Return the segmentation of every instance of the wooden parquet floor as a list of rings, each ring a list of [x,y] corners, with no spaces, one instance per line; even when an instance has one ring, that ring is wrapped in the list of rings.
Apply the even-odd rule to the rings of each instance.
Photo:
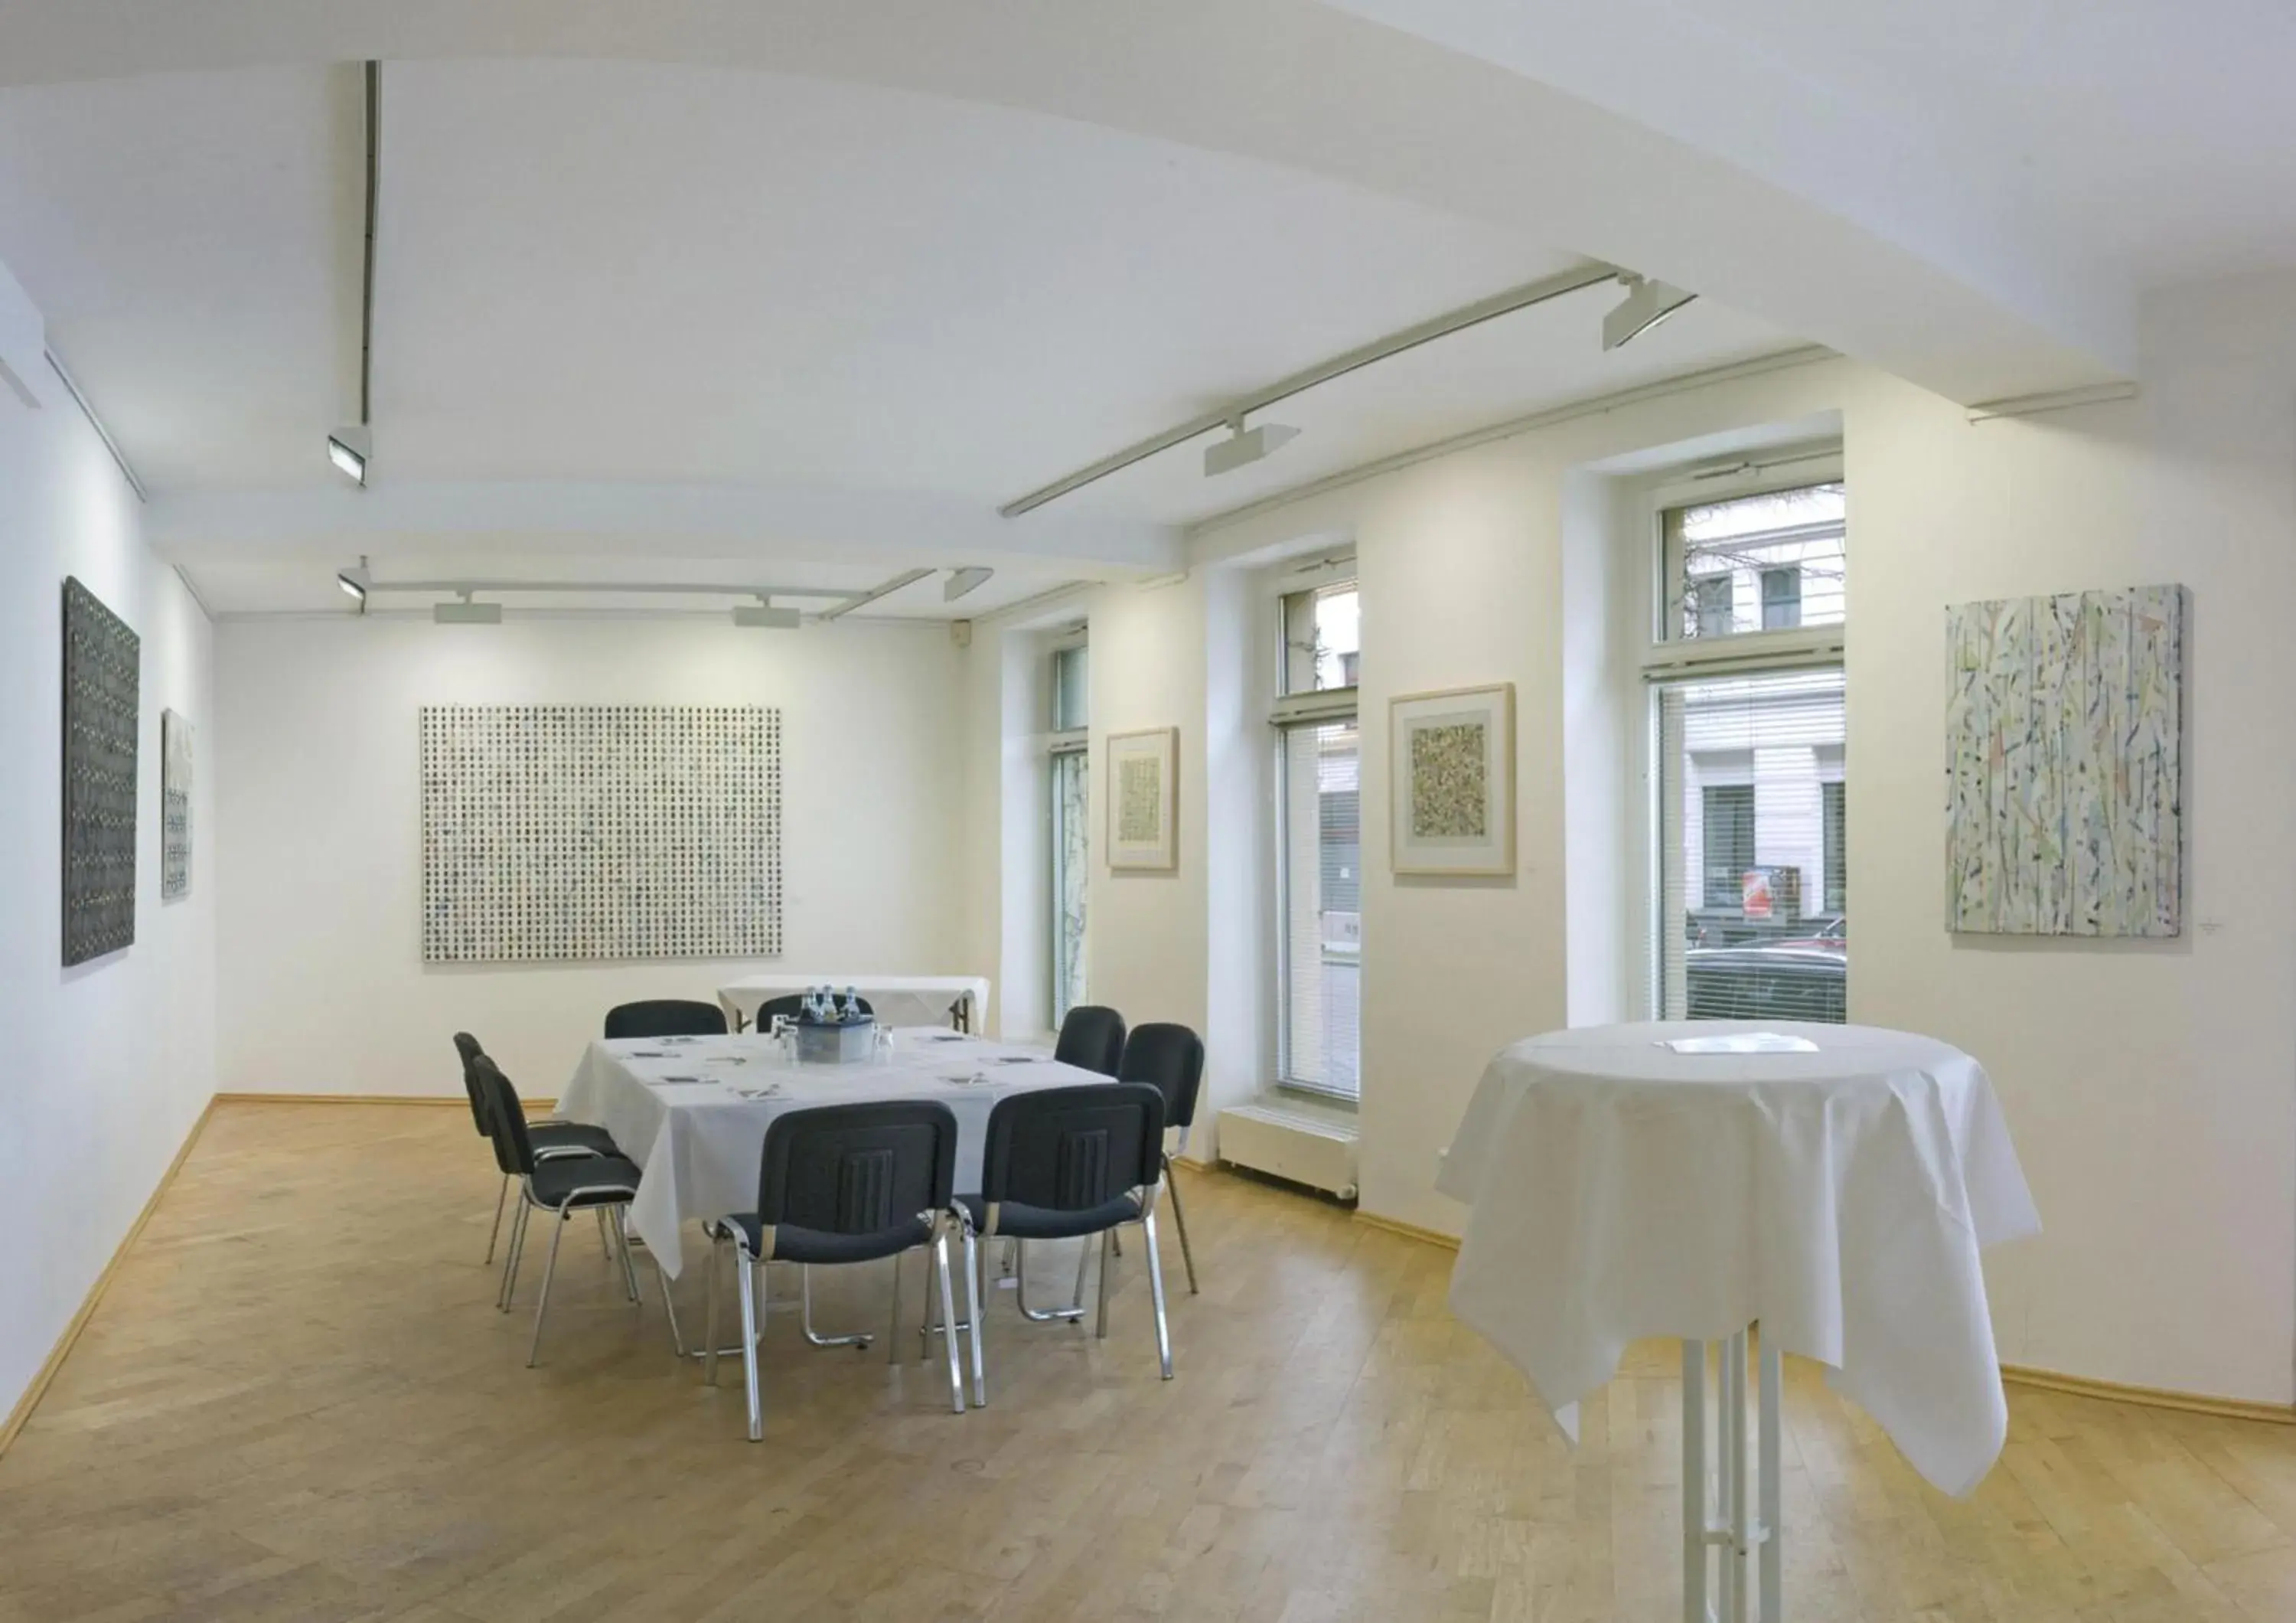
[[[586,1224],[570,1230],[542,1369],[523,1367],[528,1314],[496,1315],[482,1254],[496,1181],[461,1111],[337,1105],[222,1106],[25,1431],[0,1463],[0,1619],[398,1620],[1677,1620],[1676,1355],[1652,1343],[1587,1407],[1577,1451],[1553,1436],[1513,1373],[1444,1310],[1448,1253],[1355,1223],[1332,1207],[1229,1176],[1185,1174],[1205,1294],[1189,1298],[1171,1246],[1177,1381],[1159,1382],[1137,1244],[1121,1264],[1111,1339],[1022,1322],[1002,1294],[988,1316],[992,1406],[951,1415],[939,1365],[805,1347],[791,1313],[769,1322],[765,1444],[744,1442],[737,1364],[718,1391],[672,1357],[658,1300],[640,1318],[621,1299]],[[1798,1366],[1790,1370],[1786,1495],[1790,1616],[1805,1623],[2288,1623],[2296,1619],[2296,1430],[2017,1390],[2004,1462],[1972,1500],[1953,1503],[1919,1483],[1871,1423]],[[883,1265],[821,1275],[824,1322],[882,1327]],[[1064,1288],[1072,1256],[1042,1247],[1046,1300]],[[680,1289],[690,1330],[699,1330],[698,1269]]]

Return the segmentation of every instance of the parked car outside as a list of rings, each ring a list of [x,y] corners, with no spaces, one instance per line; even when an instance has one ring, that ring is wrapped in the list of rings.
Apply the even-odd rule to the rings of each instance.
[[[1690,1018],[1771,1019],[1841,1023],[1846,1019],[1847,954],[1844,945],[1818,941],[1806,943],[1692,949],[1685,954],[1686,1012]]]

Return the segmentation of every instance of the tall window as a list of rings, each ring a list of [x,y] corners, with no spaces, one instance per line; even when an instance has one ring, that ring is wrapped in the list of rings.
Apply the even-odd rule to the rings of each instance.
[[[1055,647],[1050,659],[1051,895],[1052,1017],[1056,1026],[1071,1008],[1086,1001],[1086,971],[1090,838],[1088,740],[1089,664],[1087,646],[1080,638]]]
[[[1662,638],[1648,661],[1658,772],[1656,895],[1651,956],[1655,1008],[1661,1017],[1842,1021],[1847,1015],[1846,739],[1842,641],[1845,615],[1846,527],[1844,486],[1833,482],[1669,508],[1663,514]]]
[[[1283,1084],[1351,1100],[1360,1092],[1360,754],[1356,704],[1359,596],[1353,580],[1290,594],[1281,600],[1281,696],[1274,718],[1278,732],[1279,1076]]]

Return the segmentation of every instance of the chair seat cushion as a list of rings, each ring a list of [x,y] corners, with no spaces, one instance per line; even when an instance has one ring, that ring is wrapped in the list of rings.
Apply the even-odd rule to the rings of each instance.
[[[930,1244],[933,1236],[931,1217],[922,1215],[888,1231],[862,1234],[844,1234],[784,1224],[776,1227],[771,1260],[826,1265],[865,1262],[881,1259]],[[751,1256],[758,1256],[762,1241],[762,1225],[757,1213],[729,1215],[720,1222],[739,1232],[741,1242]]]
[[[633,1163],[619,1157],[595,1156],[538,1162],[529,1182],[537,1202],[551,1209],[622,1203],[634,1198],[642,1172]]]
[[[594,1155],[620,1157],[623,1151],[605,1128],[580,1123],[533,1123],[529,1125],[529,1139],[537,1154],[558,1153],[578,1150]]]
[[[1074,1210],[1046,1208],[1010,1201],[999,1204],[996,1235],[1021,1239],[1062,1239],[1086,1236],[1141,1219],[1141,1201],[1129,1192],[1096,1207]],[[965,1195],[958,1198],[978,1232],[986,1232],[987,1204],[980,1196]]]

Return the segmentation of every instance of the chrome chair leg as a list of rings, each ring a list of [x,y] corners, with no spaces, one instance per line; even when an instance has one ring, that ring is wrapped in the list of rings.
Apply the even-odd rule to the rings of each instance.
[[[682,1360],[689,1355],[675,1305],[671,1277],[661,1264],[660,1256],[656,1254],[654,1260],[667,1319],[672,1338],[675,1355]]]
[[[891,1289],[891,1306],[888,1339],[889,1350],[889,1363],[898,1363],[901,1336],[900,1301],[901,1283],[901,1256],[898,1254],[890,1259],[892,1273]]]
[[[1196,1274],[1177,1177],[1170,1157],[1167,1154],[1162,1160],[1164,1190],[1170,1201],[1174,1221],[1182,1251],[1189,1294],[1199,1294]]]
[[[1170,1380],[1174,1376],[1165,1296],[1153,1213],[1152,1208],[1143,1215],[1142,1223],[1145,1240],[1146,1261],[1153,1307],[1153,1314],[1162,1380]]]
[[[554,1225],[545,1271],[539,1295],[528,1366],[532,1368],[537,1366],[551,1284],[560,1242],[570,1215],[562,1208]]]
[[[613,1255],[618,1256],[630,1302],[642,1313],[643,1309],[642,1291],[632,1258],[627,1235],[621,1224],[619,1215],[608,1219]],[[601,1207],[603,1214],[607,1208]]]
[[[963,1415],[966,1406],[961,1367],[947,1223],[937,1224],[933,1247],[942,1319],[948,1331],[944,1339],[947,1349],[947,1371],[953,1411]]]
[[[718,1384],[718,1366],[719,1355],[718,1313],[718,1275],[721,1271],[720,1260],[726,1247],[722,1234],[713,1232],[709,1234],[710,1247],[705,1264],[706,1293],[704,1358],[706,1384],[714,1387]]]
[[[734,1264],[739,1272],[739,1293],[744,1336],[744,1370],[748,1417],[748,1436],[750,1442],[762,1441],[762,1413],[759,1380],[755,1265],[737,1245],[734,1249]]]
[[[865,1350],[874,1342],[873,1333],[844,1333],[825,1336],[815,1329],[810,1286],[810,1264],[800,1264],[802,1317],[802,1331],[808,1342],[816,1347],[850,1347]]]
[[[493,1264],[511,1182],[510,1174],[504,1174],[501,1178],[497,1201],[484,1263],[489,1265]]]
[[[1083,1296],[1084,1260],[1091,1249],[1089,1240],[1081,1247],[1077,1289],[1074,1295],[1074,1306],[1041,1310],[1032,1308],[1029,1306],[1026,1265],[1026,1241],[1007,1241],[1008,1246],[1018,1248],[1020,1258],[1018,1272],[1018,1306],[1024,1317],[1037,1322],[1078,1320],[1084,1316]]]
[[[1076,1318],[1080,1321],[1084,1315],[1085,1292],[1087,1265],[1091,1260],[1095,1250],[1100,1251],[1104,1269],[1106,1258],[1105,1236],[1098,1247],[1087,1236],[1080,1244],[1073,1299],[1076,1306]]]
[[[594,1208],[602,1248],[602,1256],[611,1263],[615,1256],[613,1243],[609,1234],[609,1226],[606,1208],[602,1206]]]
[[[1115,1243],[1115,1230],[1111,1228],[1103,1232],[1098,1283],[1098,1314],[1095,1332],[1096,1339],[1105,1339],[1108,1334],[1108,1314],[1111,1278],[1111,1262]]]
[[[980,1281],[981,1257],[969,1222],[963,1231],[963,1238],[972,1388],[972,1402],[977,1408],[987,1406],[982,1342],[982,1291]]]
[[[530,1205],[522,1192],[521,1202],[513,1216],[511,1238],[506,1254],[502,1281],[498,1291],[497,1310],[507,1314],[512,1299],[518,1272],[522,1260],[523,1246],[529,1224]]]

